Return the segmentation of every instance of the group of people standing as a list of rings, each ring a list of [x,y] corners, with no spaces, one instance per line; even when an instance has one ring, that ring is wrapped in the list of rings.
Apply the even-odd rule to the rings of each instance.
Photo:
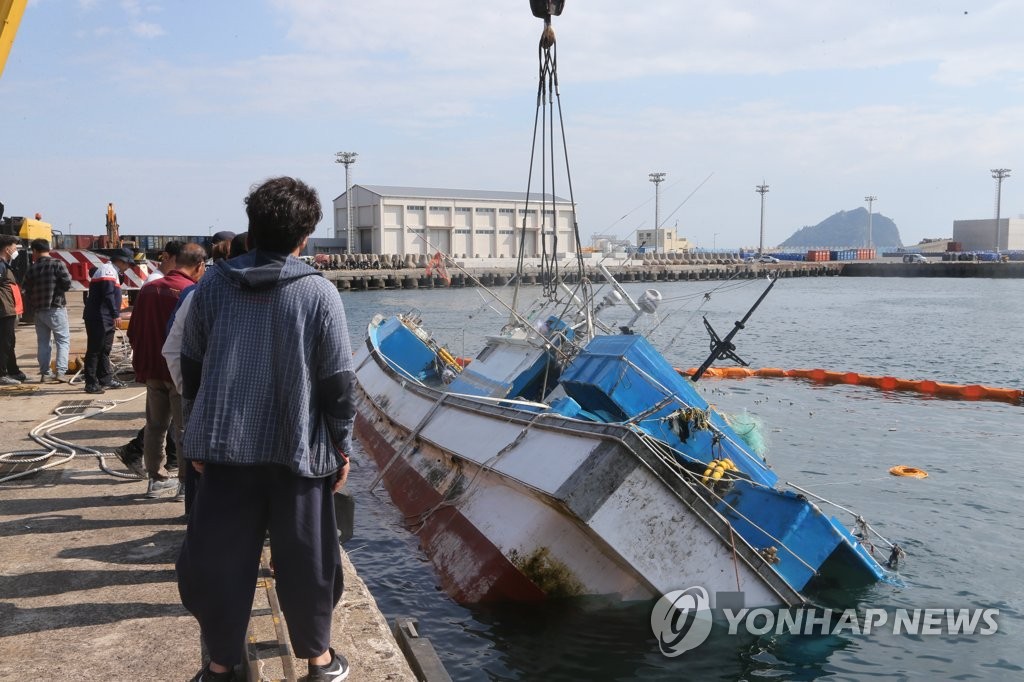
[[[146,417],[142,450],[148,497],[177,487],[175,498],[186,499],[187,528],[176,566],[180,601],[197,619],[210,659],[193,681],[231,680],[242,658],[262,549],[268,536],[276,570],[276,587],[296,657],[307,659],[309,681],[344,680],[350,664],[330,646],[332,614],[342,595],[343,581],[333,496],[346,482],[354,412],[351,393],[354,377],[345,313],[336,288],[298,256],[323,215],[317,192],[300,180],[279,176],[254,187],[245,199],[248,236],[210,250],[225,257],[207,268],[206,251],[200,244],[170,244],[161,256],[161,267],[140,290],[127,328],[136,380],[146,384]],[[121,309],[119,275],[134,263],[130,250],[114,254],[91,277],[85,315],[88,344],[85,373],[87,392],[98,393],[117,385],[107,360]],[[57,345],[56,372],[50,373],[48,353],[44,369],[40,331],[41,379],[60,379],[67,368],[67,317],[63,297],[69,286],[54,285],[47,307],[64,311],[36,318]],[[0,377],[23,380],[6,341],[8,303],[0,292]],[[178,444],[178,477],[171,481],[164,443],[169,428]],[[3,264],[18,250],[0,239],[0,284],[9,274]],[[47,268],[54,280],[61,278],[42,247],[31,270]],[[140,474],[139,463],[122,447],[117,455]],[[13,337],[16,312],[9,326]]]

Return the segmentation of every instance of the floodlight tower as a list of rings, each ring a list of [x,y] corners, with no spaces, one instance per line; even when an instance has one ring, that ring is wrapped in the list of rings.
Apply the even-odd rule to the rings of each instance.
[[[996,201],[995,247],[995,251],[998,255],[1000,248],[1000,220],[1001,198],[1001,190],[1002,180],[1010,176],[1010,169],[1000,168],[991,170],[992,176],[997,182]]]
[[[763,255],[764,249],[764,229],[765,207],[765,195],[769,190],[769,184],[762,184],[757,186],[755,191],[761,195],[760,233],[758,256]]]
[[[869,204],[868,213],[867,249],[871,249],[873,240],[872,228],[873,210],[873,203],[879,198],[874,195],[869,195],[863,199]]]
[[[349,254],[355,253],[355,244],[352,214],[351,179],[351,166],[356,160],[358,153],[352,152],[337,152],[335,162],[344,164],[346,177],[346,240],[347,249]]]
[[[649,174],[649,180],[655,184],[656,191],[655,200],[655,241],[659,252],[663,251],[663,238],[660,233],[660,185],[665,179],[666,173],[662,172],[653,172]]]

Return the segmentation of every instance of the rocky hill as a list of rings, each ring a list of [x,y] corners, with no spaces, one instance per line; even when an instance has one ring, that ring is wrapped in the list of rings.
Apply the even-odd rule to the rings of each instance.
[[[868,211],[863,206],[851,211],[839,211],[816,225],[803,227],[779,245],[783,248],[791,247],[808,248],[866,248],[868,243]],[[903,247],[897,227],[893,221],[879,213],[874,213],[872,217],[872,245],[877,249]]]

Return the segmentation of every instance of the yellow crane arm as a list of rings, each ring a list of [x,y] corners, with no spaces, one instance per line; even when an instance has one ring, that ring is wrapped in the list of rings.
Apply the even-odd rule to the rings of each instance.
[[[22,17],[27,4],[27,0],[0,0],[0,75],[1,77]]]

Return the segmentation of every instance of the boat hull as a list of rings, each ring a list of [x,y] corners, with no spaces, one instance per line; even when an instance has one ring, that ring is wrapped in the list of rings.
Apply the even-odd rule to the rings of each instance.
[[[644,446],[642,438],[623,425],[585,423],[549,413],[537,413],[442,392],[397,374],[375,351],[370,341],[357,353],[356,434],[381,471],[380,479],[434,564],[445,590],[463,603],[590,595],[602,595],[623,600],[653,599],[669,591],[695,586],[706,588],[715,607],[719,594],[727,594],[730,606],[798,605],[804,601],[752,547],[730,532],[728,524],[701,495]]]

